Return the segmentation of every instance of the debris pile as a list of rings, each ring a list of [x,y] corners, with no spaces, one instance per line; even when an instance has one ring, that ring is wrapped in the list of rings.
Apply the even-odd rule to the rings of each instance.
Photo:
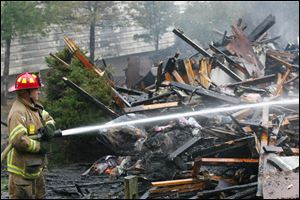
[[[99,130],[98,141],[111,150],[115,156],[101,158],[82,175],[91,175],[108,173],[112,179],[128,175],[135,175],[150,183],[138,192],[141,198],[226,198],[233,199],[258,197],[263,198],[299,198],[299,105],[278,105],[238,110],[191,117],[183,117],[169,121],[135,126],[131,125],[103,130]],[[269,14],[248,36],[245,32],[246,27],[240,19],[232,28],[232,35],[223,34],[221,41],[211,43],[208,50],[199,46],[178,29],[172,31],[198,52],[188,58],[179,58],[179,51],[165,62],[160,62],[154,70],[156,75],[155,81],[149,87],[143,87],[143,79],[135,86],[129,89],[111,84],[116,105],[114,109],[107,107],[66,78],[63,79],[68,85],[96,104],[114,119],[111,123],[173,113],[192,111],[207,108],[221,108],[244,103],[255,103],[280,99],[299,98],[299,44],[289,44],[283,48],[276,43],[280,36],[270,38],[267,31],[275,24],[275,17]],[[70,39],[66,39],[69,48],[83,63],[88,68],[103,77],[104,72],[91,64],[80,54],[77,47]],[[217,82],[223,79],[229,80],[221,84]]]

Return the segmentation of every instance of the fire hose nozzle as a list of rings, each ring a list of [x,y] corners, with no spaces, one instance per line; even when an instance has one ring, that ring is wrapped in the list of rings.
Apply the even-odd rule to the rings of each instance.
[[[55,130],[54,133],[54,137],[62,137],[62,133],[61,129],[57,129],[59,130]]]

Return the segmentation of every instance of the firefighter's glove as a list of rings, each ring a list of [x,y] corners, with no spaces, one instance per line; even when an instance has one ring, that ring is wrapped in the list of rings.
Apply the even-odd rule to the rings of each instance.
[[[41,143],[40,141],[40,153],[45,154],[48,152],[49,152],[49,144],[46,142],[42,141]]]
[[[54,136],[55,126],[52,124],[47,124],[46,126],[41,128],[40,130],[41,138],[44,141],[50,141]]]

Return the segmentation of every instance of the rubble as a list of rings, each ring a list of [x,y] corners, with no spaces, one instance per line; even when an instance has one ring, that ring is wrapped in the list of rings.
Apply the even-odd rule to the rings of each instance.
[[[119,127],[106,130],[99,130],[98,141],[112,151],[115,155],[98,160],[82,175],[107,173],[113,175],[114,179],[134,174],[151,183],[147,188],[142,190],[144,194],[132,192],[132,196],[144,198],[226,198],[230,199],[247,198],[299,198],[299,159],[299,105],[288,105],[259,108],[252,108],[231,112],[204,115],[141,126],[131,126]],[[161,61],[151,73],[156,72],[156,80],[150,84],[146,75],[147,85],[137,83],[143,82],[143,77],[131,88],[124,88],[111,84],[117,109],[113,110],[79,89],[75,89],[88,99],[96,104],[114,119],[111,123],[139,118],[145,118],[166,113],[174,113],[197,110],[205,108],[214,108],[245,103],[254,103],[277,99],[299,98],[299,45],[289,45],[285,48],[281,48],[274,42],[279,36],[268,38],[266,32],[275,22],[275,17],[269,14],[248,36],[245,32],[246,27],[240,19],[237,24],[232,26],[232,36],[227,36],[226,30],[221,42],[212,42],[207,50],[198,45],[190,39],[179,28],[172,31],[202,55],[197,61],[195,57],[181,58],[179,51],[165,62]],[[106,73],[89,63],[77,50],[69,39],[66,39],[68,48],[80,59],[87,68],[102,76]],[[212,70],[219,68],[231,78],[231,82],[220,84],[212,78]],[[283,193],[278,191],[282,189]]]

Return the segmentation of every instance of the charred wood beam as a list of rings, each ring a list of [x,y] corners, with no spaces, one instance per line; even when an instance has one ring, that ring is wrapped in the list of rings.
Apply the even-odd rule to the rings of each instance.
[[[250,33],[248,37],[251,42],[253,42],[257,40],[260,36],[261,35],[265,32],[275,24],[275,16],[271,15],[269,15]]]
[[[155,86],[157,92],[158,90],[161,85],[162,80],[163,80],[162,76],[163,70],[162,72],[163,68],[163,61],[159,61],[161,62],[158,64],[157,74]]]
[[[201,180],[189,178],[188,179],[184,179],[174,180],[163,181],[151,182],[152,186],[156,187],[169,186],[180,185],[189,184],[202,182]]]
[[[218,193],[223,192],[234,190],[238,190],[247,188],[251,188],[257,186],[257,182],[253,182],[255,183],[251,183],[242,185],[238,185],[224,188],[220,189],[212,190],[208,190],[200,192],[197,193],[197,196],[203,198],[203,197],[207,197],[218,194]]]
[[[205,158],[197,157],[195,159],[192,171],[192,177],[196,179],[200,169],[200,167],[203,165],[231,165],[235,164],[242,165],[246,165],[253,164],[257,165],[258,163],[258,159],[240,158]]]
[[[257,127],[257,128],[260,127],[260,123],[258,122],[244,121],[239,121],[239,124],[242,126],[244,126]]]
[[[209,45],[210,49],[216,53],[219,54],[223,55],[227,62],[238,69],[239,70],[245,74],[249,75],[246,69],[232,59],[228,56],[213,45]]]
[[[137,106],[139,105],[152,103],[154,100],[158,100],[169,96],[177,93],[174,91],[170,91],[165,93],[164,93],[150,98],[145,100],[140,101],[132,103],[131,105],[133,106]]]
[[[150,199],[152,194],[164,193],[172,191],[176,191],[179,193],[183,193],[196,191],[203,190],[205,187],[205,181],[194,179],[189,179],[191,180],[185,179],[181,180],[164,181],[160,181],[163,182],[159,184],[162,185],[159,187],[152,183],[153,186],[158,187],[154,189],[152,187],[149,191],[150,195]]]
[[[222,39],[222,45],[225,45],[226,40],[227,36],[227,31],[225,29]]]
[[[68,68],[70,68],[70,65],[63,60],[61,59],[57,56],[51,53],[49,53],[50,56],[57,60],[61,63]]]
[[[143,92],[135,90],[122,87],[118,86],[115,87],[117,91],[126,93],[130,95],[142,95],[146,93]]]
[[[267,54],[268,57],[277,62],[280,64],[284,65],[288,68],[290,69],[294,69],[299,70],[299,66],[297,65],[292,64],[282,59],[270,54]]]
[[[231,140],[224,143],[219,144],[206,148],[194,151],[191,156],[194,158],[199,157],[197,156],[204,157],[211,156],[215,154],[231,150],[236,148],[241,147],[248,144],[249,140],[255,140],[254,136],[249,136],[241,138],[235,140]]]
[[[255,193],[257,189],[258,188],[251,188],[247,189],[241,192],[239,192],[231,196],[226,197],[223,199],[240,199],[249,195],[251,195],[255,194]]]
[[[282,147],[274,146],[264,146],[263,148],[264,152],[269,153],[284,153],[284,149]],[[299,148],[291,148],[291,150],[294,156],[295,155],[299,155]]]
[[[264,76],[265,77],[251,79],[239,82],[228,84],[224,86],[230,87],[238,85],[255,85],[264,83],[268,83],[274,81],[276,77],[275,73],[270,75]]]
[[[280,36],[276,36],[276,37],[264,40],[260,41],[255,42],[258,44],[269,43],[274,41],[280,38]]]
[[[203,182],[194,182],[196,183],[187,184],[183,184],[170,187],[166,187],[154,189],[151,189],[149,190],[150,194],[164,193],[172,191],[177,191],[178,193],[182,193],[196,191],[203,190],[205,187],[205,183]]]
[[[131,107],[131,104],[125,99],[124,99],[122,95],[112,87],[111,88],[114,94],[114,96],[113,96],[117,104],[118,105],[120,106],[124,104],[128,107]],[[119,102],[120,101],[122,102]]]
[[[266,163],[266,159],[267,155],[264,151],[264,147],[268,145],[268,133],[269,115],[269,106],[265,106],[263,107],[262,118],[262,122],[263,130],[261,131],[260,154],[259,161],[258,176],[258,180],[257,191],[256,196],[261,197],[262,197],[263,193],[263,189],[264,173],[264,167]]]
[[[240,137],[235,134],[231,132],[223,130],[212,128],[206,128],[202,131],[210,135],[217,136],[215,137],[222,138],[228,140],[233,140],[239,138],[237,137]]]
[[[102,185],[111,184],[122,183],[125,181],[121,180],[117,180],[115,181],[105,181],[101,182],[87,183],[77,184],[78,186],[83,187],[93,187]],[[71,185],[55,185],[55,186],[53,185],[47,186],[52,189],[59,188],[71,188],[76,186],[73,184],[69,184]]]
[[[230,96],[216,92],[202,88],[196,87],[189,85],[175,82],[171,82],[170,84],[172,88],[173,87],[178,88],[184,90],[188,92],[197,94],[198,95],[203,95],[209,97],[210,97],[224,101],[234,104],[239,104],[241,100],[235,97]]]
[[[74,83],[65,77],[62,77],[63,80],[67,85],[68,86],[77,92],[83,97],[94,104],[102,110],[107,114],[113,118],[116,118],[120,116],[120,115],[116,113],[108,107],[106,106],[101,102],[94,97],[89,94],[84,90]]]
[[[219,164],[224,165],[222,164],[229,165],[236,164],[247,163],[251,163],[258,164],[258,159],[246,158],[199,158],[199,161],[202,163]]]
[[[200,52],[200,53],[206,57],[213,58],[213,56],[201,47],[194,42],[189,38],[183,34],[183,32],[178,29],[173,29],[173,33],[174,33],[183,40],[190,45],[196,50]],[[240,77],[226,66],[220,62],[218,61],[216,61],[217,65],[226,73],[232,78],[237,81],[242,81],[242,78]]]
[[[169,155],[169,159],[172,160],[181,154],[185,152],[189,149],[191,148],[199,142],[202,138],[198,137],[194,137],[192,138],[188,141],[173,152],[170,154]]]
[[[296,80],[297,79],[299,79],[299,75],[296,75],[296,76],[292,78],[287,81],[286,81],[282,84],[286,85]]]

